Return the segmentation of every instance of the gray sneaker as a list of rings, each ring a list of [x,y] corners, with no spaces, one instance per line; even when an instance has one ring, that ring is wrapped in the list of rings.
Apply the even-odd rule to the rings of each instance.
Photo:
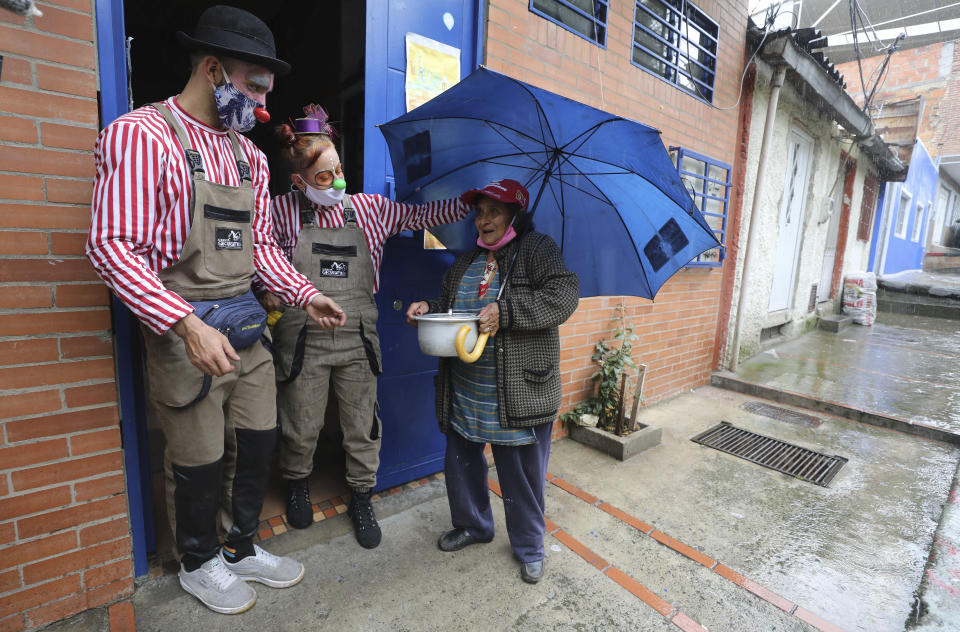
[[[226,614],[238,614],[250,609],[256,601],[257,595],[255,591],[228,569],[218,554],[193,571],[188,573],[182,565],[179,572],[179,580],[183,589],[197,598],[206,606],[216,612]]]
[[[229,562],[223,557],[222,550],[219,556],[227,569],[244,581],[255,581],[274,588],[285,588],[295,585],[303,579],[305,572],[304,566],[299,562],[287,557],[275,556],[254,544],[255,554],[244,558],[234,564]]]

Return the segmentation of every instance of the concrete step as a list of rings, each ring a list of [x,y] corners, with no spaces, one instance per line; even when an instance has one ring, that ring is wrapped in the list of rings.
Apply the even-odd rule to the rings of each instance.
[[[956,320],[960,320],[960,300],[954,299],[942,299],[938,300],[934,297],[923,297],[911,294],[890,292],[884,292],[881,296],[878,292],[877,305],[877,311],[901,314]]]
[[[842,314],[830,314],[819,317],[818,327],[823,330],[835,333],[837,333],[849,326],[853,321],[852,317]]]

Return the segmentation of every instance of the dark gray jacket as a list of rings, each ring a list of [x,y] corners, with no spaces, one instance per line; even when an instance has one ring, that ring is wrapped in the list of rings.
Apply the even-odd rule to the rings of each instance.
[[[502,427],[530,427],[553,421],[557,415],[561,400],[561,380],[559,372],[559,325],[566,321],[577,308],[579,299],[579,281],[575,274],[566,268],[557,245],[549,236],[534,232],[530,232],[508,244],[495,255],[501,282],[509,269],[515,253],[519,250],[505,289],[498,301],[500,319],[498,332],[487,344],[496,344],[497,364],[497,384],[500,423]],[[485,250],[477,247],[459,256],[444,275],[441,297],[429,302],[430,312],[445,312],[452,307],[461,279],[472,261]],[[456,358],[439,358],[439,374],[435,377],[436,393],[436,411],[441,431],[446,432],[449,422],[451,406],[451,363],[460,361]]]

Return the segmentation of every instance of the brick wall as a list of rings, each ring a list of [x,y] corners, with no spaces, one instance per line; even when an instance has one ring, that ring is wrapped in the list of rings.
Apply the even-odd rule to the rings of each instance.
[[[40,4],[44,17],[24,19],[0,8],[0,54],[4,55],[0,78],[0,632],[31,629],[132,593],[133,575],[107,293],[83,255],[94,166],[92,152],[98,125],[96,54],[91,0],[60,0]]]
[[[631,63],[634,4],[633,0],[612,0],[609,7],[607,43],[605,49],[529,11],[527,0],[489,0],[485,64],[492,69],[590,105],[661,129],[665,146],[680,145],[730,164],[734,164],[739,109],[716,110]],[[578,311],[561,329],[563,351],[561,367],[564,377],[564,411],[591,393],[592,349],[599,338],[611,339],[613,308],[622,300],[632,315],[641,338],[635,346],[634,360],[647,365],[645,393],[649,403],[706,383],[713,367],[718,314],[725,299],[721,299],[721,269],[684,269],[670,280],[653,301],[630,297],[603,297],[582,300]],[[735,105],[743,66],[747,3],[734,0],[703,0],[696,5],[720,25],[718,67],[714,103],[722,108]],[[739,210],[730,208],[731,218]]]
[[[953,153],[960,153],[960,140],[956,140],[956,125],[960,124],[960,115],[956,110],[960,103],[960,40],[949,42],[940,42],[929,45],[895,52],[890,59],[885,77],[872,100],[873,104],[892,103],[922,94],[924,103],[917,135],[934,157],[947,154],[942,146],[946,142],[954,147]],[[837,65],[837,70],[845,77],[848,91],[860,107],[864,101],[859,69],[856,61]],[[868,91],[872,89],[872,79],[887,55],[878,55],[862,59],[863,78]],[[945,99],[949,91],[953,96],[949,99]]]

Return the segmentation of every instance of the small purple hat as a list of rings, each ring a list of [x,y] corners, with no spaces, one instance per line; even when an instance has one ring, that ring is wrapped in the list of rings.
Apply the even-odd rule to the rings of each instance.
[[[312,104],[304,107],[305,118],[295,118],[294,125],[295,134],[321,134],[334,135],[333,127],[329,123],[329,114],[319,105]]]

